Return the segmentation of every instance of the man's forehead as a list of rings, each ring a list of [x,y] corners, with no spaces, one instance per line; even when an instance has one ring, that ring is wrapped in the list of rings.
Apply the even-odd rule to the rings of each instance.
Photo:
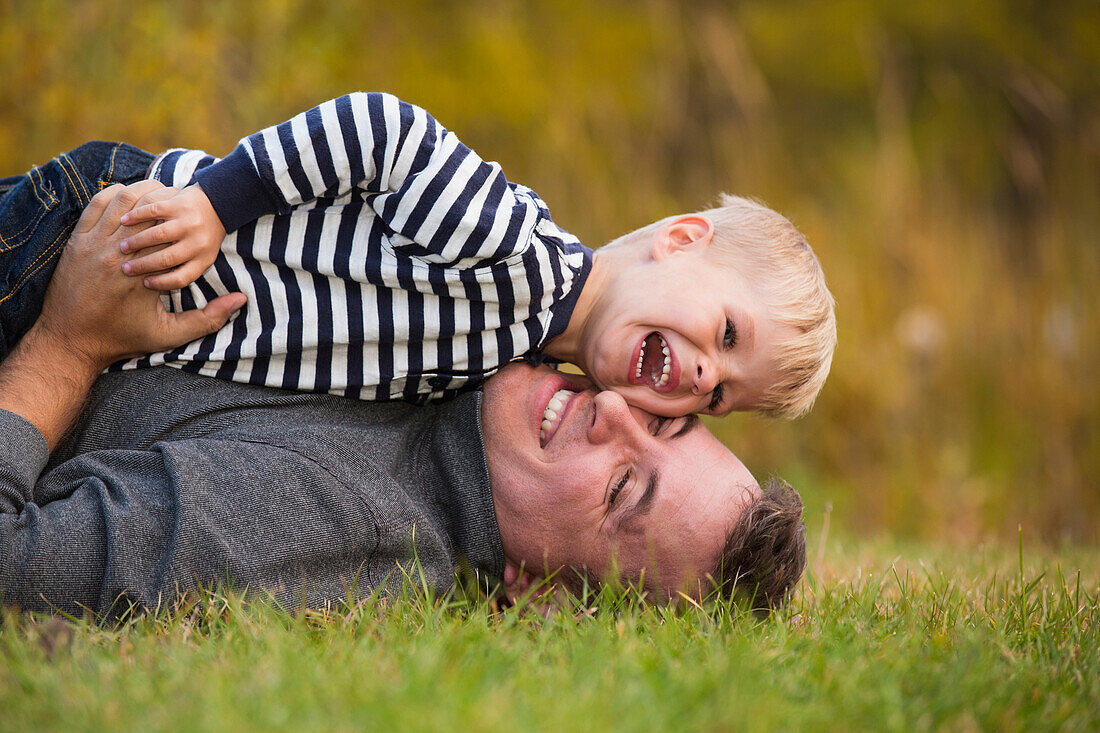
[[[669,441],[667,456],[656,468],[660,475],[659,492],[668,494],[669,508],[681,511],[691,508],[708,509],[713,512],[728,506],[731,513],[751,499],[760,489],[755,479],[742,462],[705,427],[696,417],[677,432],[683,431],[681,439]]]
[[[657,504],[648,517],[635,522],[629,535],[637,557],[648,569],[647,576],[659,586],[675,585],[704,576],[717,562],[730,530],[736,523],[748,502],[748,488],[733,485],[728,481],[707,485],[696,476],[684,476],[685,485],[691,487],[691,492],[679,495],[671,489],[658,498]]]

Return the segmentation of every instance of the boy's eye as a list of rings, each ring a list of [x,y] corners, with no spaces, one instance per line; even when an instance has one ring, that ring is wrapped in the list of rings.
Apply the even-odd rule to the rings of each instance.
[[[611,490],[608,501],[608,507],[609,509],[613,508],[619,495],[627,483],[632,472],[628,469],[616,485]]]
[[[716,410],[721,405],[723,394],[723,388],[721,384],[719,384],[712,390],[712,397],[708,407],[709,410]]]
[[[731,320],[727,319],[725,325],[725,330],[723,340],[724,345],[728,348],[732,348],[736,343],[737,336],[736,329]]]

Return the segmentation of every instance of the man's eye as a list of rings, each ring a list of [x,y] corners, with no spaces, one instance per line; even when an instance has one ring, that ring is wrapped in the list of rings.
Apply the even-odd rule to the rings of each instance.
[[[717,384],[712,393],[712,397],[707,409],[713,410],[717,409],[721,405],[723,394],[723,388],[721,384]]]
[[[726,348],[731,348],[736,344],[737,336],[736,330],[731,320],[727,319],[726,321],[723,342]]]
[[[624,472],[622,477],[611,492],[608,501],[608,509],[613,508],[619,495],[627,483],[631,474],[630,469]]]
[[[660,435],[666,426],[671,420],[671,418],[658,416],[653,419],[650,424],[649,427],[651,434],[655,437]]]

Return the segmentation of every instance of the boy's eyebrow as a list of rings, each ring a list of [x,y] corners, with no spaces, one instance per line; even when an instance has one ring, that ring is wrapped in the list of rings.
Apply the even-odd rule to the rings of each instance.
[[[747,313],[742,312],[740,318],[743,333],[740,336],[739,341],[741,341],[743,346],[750,347],[755,346],[755,324],[754,319],[750,317]]]

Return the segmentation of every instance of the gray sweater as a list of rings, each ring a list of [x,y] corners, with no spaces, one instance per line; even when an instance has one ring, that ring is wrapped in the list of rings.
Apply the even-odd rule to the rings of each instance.
[[[468,393],[447,404],[419,407],[396,403],[366,403],[332,396],[295,393],[210,379],[166,367],[102,375],[74,431],[51,458],[42,435],[25,419],[0,409],[0,598],[22,608],[81,613],[82,606],[107,616],[122,612],[132,602],[148,608],[169,603],[183,590],[227,584],[249,592],[269,592],[281,603],[294,607],[303,596],[311,607],[400,582],[399,564],[408,570],[415,556],[428,583],[439,590],[451,586],[454,569],[464,562],[484,575],[499,576],[503,569],[503,553],[492,501],[480,422],[481,392]]]

